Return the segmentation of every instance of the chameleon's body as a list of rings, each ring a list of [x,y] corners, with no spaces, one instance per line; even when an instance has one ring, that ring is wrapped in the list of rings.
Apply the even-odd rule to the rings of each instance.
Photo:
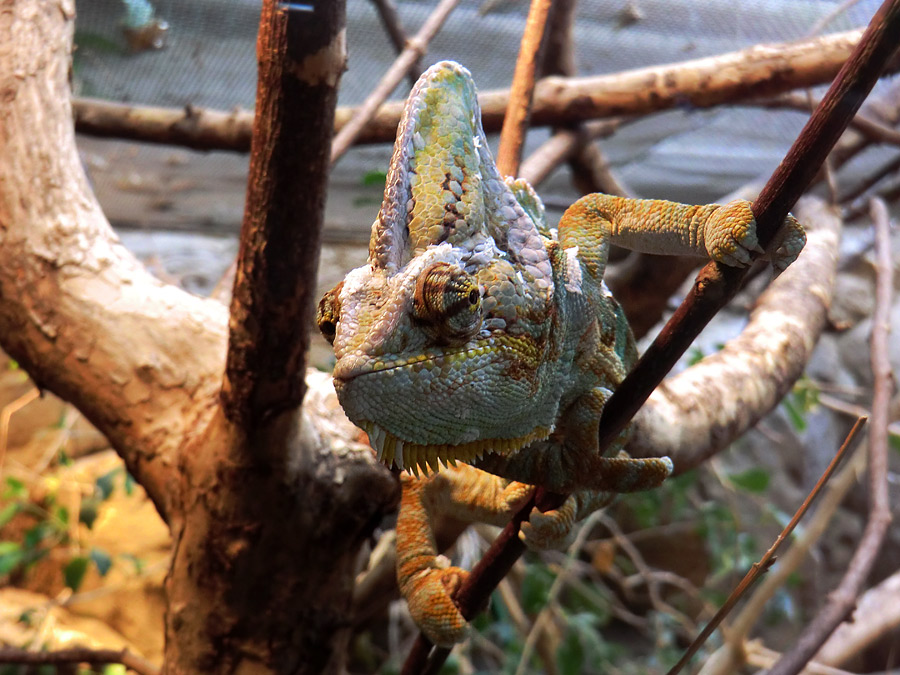
[[[575,522],[607,501],[612,494],[656,487],[672,470],[668,459],[637,460],[615,455],[625,438],[605,457],[598,454],[598,421],[604,404],[636,360],[635,344],[625,317],[602,281],[610,243],[645,252],[705,255],[729,264],[746,265],[757,246],[754,221],[747,202],[692,206],[657,200],[631,200],[599,194],[582,198],[565,213],[556,231],[548,228],[540,200],[527,183],[500,177],[483,134],[474,85],[468,71],[453,62],[442,62],[427,70],[413,90],[400,124],[381,210],[373,226],[368,264],[349,273],[319,304],[318,324],[333,343],[337,360],[333,380],[349,419],[367,431],[381,461],[416,474],[403,474],[403,497],[397,529],[398,581],[416,621],[436,644],[450,644],[463,638],[467,626],[450,598],[466,572],[439,566],[432,531],[433,516],[443,513],[465,520],[503,524],[526,501],[533,484],[572,495],[562,508],[543,514],[535,512],[523,527],[525,541],[536,548],[560,545]],[[806,240],[801,227],[789,217],[770,256],[781,269],[794,259]]]

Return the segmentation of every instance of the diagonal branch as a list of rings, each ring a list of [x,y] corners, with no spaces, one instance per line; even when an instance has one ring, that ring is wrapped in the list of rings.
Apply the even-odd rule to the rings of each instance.
[[[874,392],[869,440],[869,515],[867,524],[845,574],[837,588],[829,596],[828,602],[799,636],[794,645],[769,671],[770,675],[795,675],[812,658],[841,622],[847,619],[854,608],[858,595],[872,568],[892,517],[889,504],[887,459],[889,410],[893,387],[893,380],[888,347],[893,280],[893,272],[888,211],[884,203],[873,199],[872,216],[875,224],[877,271],[875,310],[872,320],[871,363],[874,379]],[[900,16],[900,7],[895,7],[896,12]]]
[[[415,37],[408,41],[406,46],[361,106],[356,110],[354,115],[340,129],[333,141],[331,151],[331,164],[336,163],[355,142],[360,133],[375,115],[384,102],[409,70],[425,53],[428,45],[441,28],[460,0],[442,0],[426,21]]]
[[[104,434],[126,462],[129,472],[144,486],[162,516],[170,521],[179,506],[177,459],[181,447],[202,432],[213,412],[207,402],[214,399],[220,385],[225,345],[227,316],[221,304],[198,298],[154,279],[122,245],[111,229],[89,187],[76,149],[69,102],[68,65],[72,42],[74,9],[64,10],[71,3],[20,1],[5,6],[0,24],[0,72],[19,73],[4,84],[6,94],[0,97],[0,224],[0,345],[27,370],[36,384],[72,402]]]
[[[898,47],[895,37],[900,31],[900,0],[887,1],[873,18],[862,39],[783,160],[753,204],[761,247],[766,247],[792,206],[811,183],[828,154]],[[690,293],[605,406],[601,419],[600,446],[605,449],[617,436],[707,323],[736,293],[748,270],[730,268],[710,262],[701,270]]]
[[[551,0],[532,0],[526,22],[524,33],[520,43],[520,47],[501,133],[497,158],[497,168],[501,175],[517,177],[526,134],[528,129],[538,64],[545,35],[548,16],[552,5]]]

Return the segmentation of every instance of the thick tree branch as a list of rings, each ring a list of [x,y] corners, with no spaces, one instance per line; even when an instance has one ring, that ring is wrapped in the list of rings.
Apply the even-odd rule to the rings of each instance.
[[[18,2],[4,9],[0,28],[0,72],[20,74],[3,80],[0,102],[0,222],[0,344],[41,386],[76,404],[80,411],[109,438],[137,480],[143,485],[164,518],[170,518],[178,500],[176,462],[179,448],[206,425],[220,380],[225,346],[226,309],[214,302],[202,300],[155,280],[118,241],[90,190],[75,147],[69,107],[68,62],[73,30],[74,6],[70,1],[54,2]],[[193,354],[189,368],[183,361],[185,354]]]
[[[805,41],[756,46],[722,55],[609,75],[577,78],[549,78],[537,84],[531,121],[532,126],[558,125],[598,118],[631,114],[647,114],[679,106],[707,107],[738,102],[830,82],[857,43],[862,31],[850,31]],[[131,139],[145,142],[184,145],[198,149],[248,151],[252,113],[141,107],[79,99],[74,106],[77,132],[89,135]],[[392,102],[383,104],[370,123],[363,128],[355,141],[359,144],[392,142],[395,134],[404,102]],[[499,132],[509,96],[509,90],[484,92],[479,96],[485,131]],[[335,115],[335,132],[339,130],[358,114],[357,108],[339,108]],[[896,72],[900,65],[895,59],[884,72]],[[219,134],[217,120],[225,126]]]
[[[342,3],[321,3],[314,12],[293,12],[266,1],[257,46],[259,66],[256,114],[246,205],[231,308],[229,348],[222,396],[229,420],[250,427],[301,404],[304,388],[305,354],[309,345],[308,330],[315,302],[315,281],[321,241],[333,113],[345,57]]]
[[[887,1],[872,20],[863,37],[785,157],[753,204],[760,244],[765,248],[798,198],[809,186],[830,151],[898,47],[895,37],[900,31],[900,1]],[[736,293],[748,270],[709,263],[700,272],[691,291],[657,338],[613,395],[603,410],[600,437],[601,448],[607,447],[618,435],[706,324]]]
[[[787,271],[774,280],[760,297],[745,329],[723,348],[678,375],[668,378],[654,391],[636,416],[628,451],[636,456],[670,455],[679,473],[699,465],[750,428],[783,397],[802,373],[827,319],[835,280],[841,223],[836,211],[817,198],[807,197],[799,202],[795,214],[808,228],[808,242],[801,256]]]

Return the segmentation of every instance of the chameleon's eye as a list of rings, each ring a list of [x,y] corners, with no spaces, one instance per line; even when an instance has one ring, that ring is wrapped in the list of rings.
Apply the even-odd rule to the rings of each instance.
[[[413,316],[427,326],[431,326],[435,337],[441,340],[454,342],[468,339],[479,329],[481,322],[481,292],[474,278],[458,267],[449,263],[438,262],[425,269],[418,277],[413,302]]]
[[[341,289],[343,285],[343,280],[323,296],[318,305],[316,315],[316,322],[320,331],[328,342],[333,344],[336,334],[336,330],[340,315],[340,302],[339,297]]]

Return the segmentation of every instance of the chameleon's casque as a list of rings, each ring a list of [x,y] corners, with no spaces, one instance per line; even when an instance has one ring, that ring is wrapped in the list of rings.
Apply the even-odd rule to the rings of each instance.
[[[609,500],[609,493],[639,490],[659,484],[672,469],[669,460],[602,456],[597,441],[599,417],[604,404],[636,360],[634,342],[625,318],[602,281],[610,243],[650,253],[701,255],[732,265],[747,265],[758,248],[753,215],[746,201],[696,206],[657,200],[632,200],[601,194],[587,195],[567,210],[556,229],[548,227],[541,201],[527,182],[500,177],[485,139],[472,76],[459,64],[442,61],[423,74],[407,101],[394,149],[381,209],[373,225],[367,264],[349,273],[320,303],[316,320],[335,350],[334,384],[347,416],[366,431],[382,462],[417,472],[463,461],[485,471],[462,465],[423,479],[403,478],[403,498],[398,524],[398,580],[416,621],[436,644],[450,644],[464,637],[466,625],[449,596],[465,571],[437,565],[430,521],[438,510],[459,518],[503,524],[526,498],[532,484],[572,495],[562,508],[545,514],[534,513],[522,529],[529,546],[546,547],[561,543],[575,522]],[[781,269],[794,260],[806,240],[801,227],[789,216],[767,256]]]

